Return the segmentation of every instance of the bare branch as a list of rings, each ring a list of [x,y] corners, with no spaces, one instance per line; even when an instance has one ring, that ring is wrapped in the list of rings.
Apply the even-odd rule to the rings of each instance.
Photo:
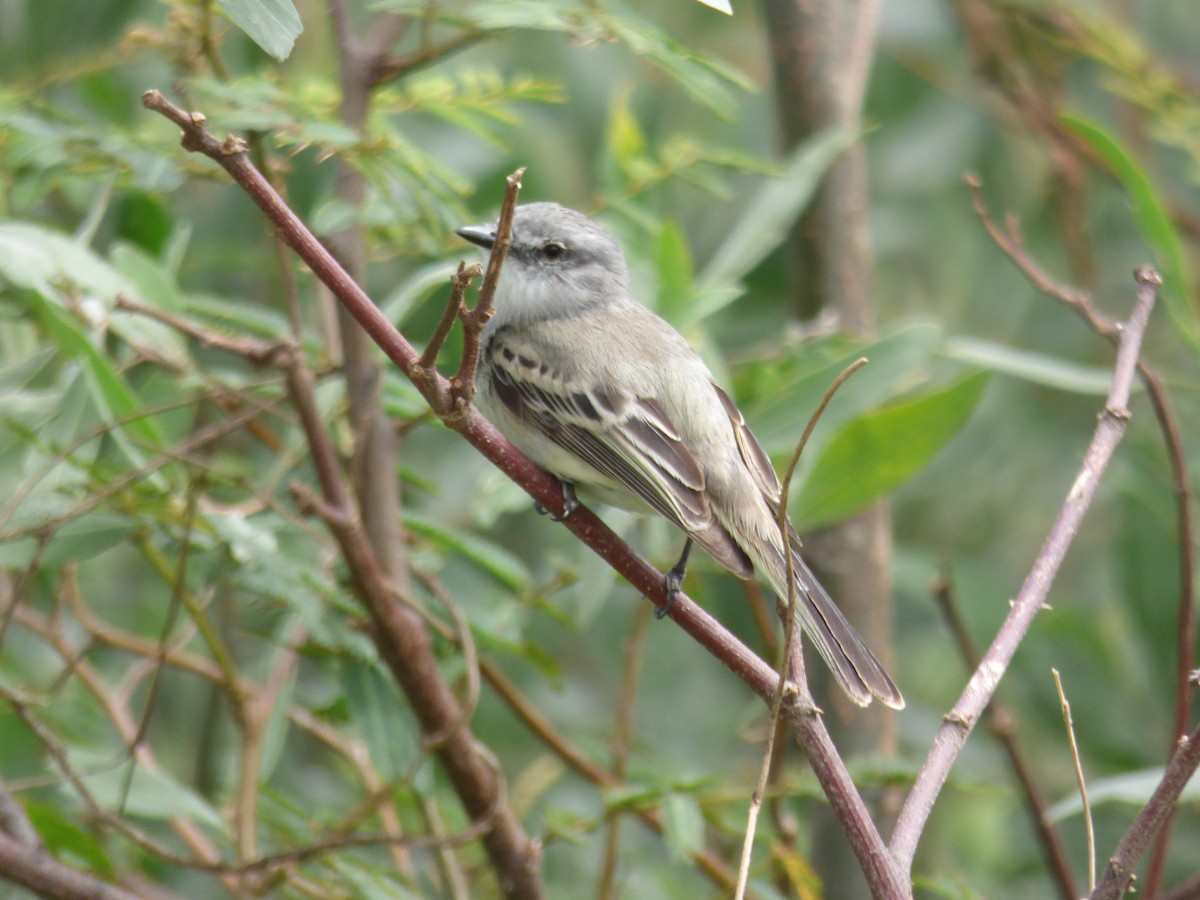
[[[1046,802],[1033,774],[1033,768],[1016,739],[1013,712],[997,698],[993,698],[987,708],[988,725],[1006,752],[1018,783],[1024,794],[1026,803],[1049,867],[1058,883],[1061,900],[1076,900],[1080,896],[1061,835],[1046,813]],[[975,670],[979,664],[979,653],[969,635],[960,613],[948,571],[944,571],[935,583],[933,592],[946,619],[968,670]]]
[[[772,769],[772,762],[790,669],[806,695],[808,690],[798,643],[798,631],[796,624],[793,555],[785,549],[786,575],[789,592],[782,612],[785,625],[779,684],[771,700],[770,721],[757,784],[752,796],[743,841],[735,899],[742,900],[748,883],[750,861],[758,817]],[[817,423],[837,390],[855,372],[867,363],[867,358],[860,358],[849,366],[835,379],[810,417],[793,453],[781,482],[782,487],[777,514],[777,524],[783,548],[789,548],[793,544],[788,516],[788,502],[792,480],[804,449]],[[886,854],[886,848],[873,822],[869,819],[853,831],[857,833],[874,834],[873,846],[854,847],[861,857]],[[821,713],[809,699],[815,715]],[[853,807],[842,807],[848,812]]]
[[[1200,765],[1200,727],[1181,739],[1175,753],[1166,767],[1162,780],[1120,841],[1097,886],[1090,896],[1090,900],[1116,900],[1131,888],[1134,877],[1134,868],[1155,835],[1168,820],[1181,793]]]
[[[1127,405],[1140,344],[1162,280],[1148,265],[1134,271],[1138,288],[1131,316],[1121,331],[1111,391],[1080,471],[1047,538],[1000,629],[952,710],[947,714],[933,742],[933,746],[903,806],[891,842],[891,850],[906,872],[910,872],[918,841],[947,776],[1039,610],[1043,607],[1049,588],[1091,502],[1105,468],[1123,434],[1130,414]]]
[[[1194,598],[1195,558],[1191,507],[1193,500],[1188,464],[1176,418],[1172,411],[1161,377],[1143,361],[1138,360],[1138,371],[1148,394],[1162,433],[1172,471],[1178,534],[1176,544],[1179,549],[1179,590],[1177,604],[1175,704],[1172,738],[1173,743],[1187,733],[1191,716],[1192,694],[1189,678],[1194,665],[1197,627]],[[1119,333],[1115,325],[1099,313],[1087,293],[1063,284],[1048,274],[1026,252],[1015,219],[1010,216],[1005,230],[1001,230],[992,219],[983,200],[980,179],[969,174],[965,179],[971,193],[973,206],[989,234],[1010,259],[1038,290],[1075,310],[1095,332],[1115,344]],[[1148,868],[1145,890],[1152,897],[1160,884],[1170,839],[1170,823],[1157,837]]]
[[[21,842],[5,833],[0,833],[0,869],[4,878],[37,893],[39,896],[64,900],[77,900],[83,896],[92,900],[138,900],[137,895],[60,863],[43,850]]]
[[[428,372],[434,368],[440,351],[454,324],[465,312],[464,300],[466,291],[472,279],[481,275],[483,271],[482,267],[477,263],[468,266],[461,261],[458,268],[451,278],[451,294],[445,310],[418,363],[419,368]]]
[[[521,167],[507,177],[505,193],[496,227],[496,234],[475,308],[463,315],[464,339],[463,354],[459,369],[451,382],[456,402],[464,406],[470,402],[474,393],[474,380],[479,358],[481,333],[494,313],[493,301],[503,264],[511,243],[511,232],[516,204],[525,168]]]

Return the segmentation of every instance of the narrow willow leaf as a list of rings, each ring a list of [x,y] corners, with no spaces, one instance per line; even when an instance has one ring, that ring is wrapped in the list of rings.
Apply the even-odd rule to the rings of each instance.
[[[1088,796],[1090,805],[1094,807],[1104,803],[1122,802],[1140,807],[1145,805],[1162,780],[1164,770],[1160,767],[1125,773],[1114,777],[1088,781]],[[1078,793],[1073,793],[1049,807],[1046,814],[1049,821],[1058,821],[1082,812],[1082,803]],[[1180,796],[1180,803],[1194,803],[1200,800],[1200,779],[1192,778]]]
[[[123,809],[128,815],[163,822],[182,817],[203,825],[222,836],[229,836],[228,828],[220,813],[199,794],[161,769],[149,769],[143,765],[136,765],[127,795],[124,791],[129,763],[123,756],[117,758],[91,750],[69,749],[68,755],[74,770],[89,773],[85,778],[88,789],[102,807],[115,811],[124,802]]]
[[[65,355],[80,362],[87,374],[93,397],[108,422],[114,425],[113,435],[131,461],[140,465],[145,461],[142,452],[124,438],[128,435],[153,448],[162,448],[163,439],[153,420],[140,415],[143,409],[140,401],[103,354],[98,351],[80,328],[78,321],[57,305],[35,293],[29,295],[39,318],[46,330]]]
[[[114,546],[124,543],[139,526],[132,518],[104,513],[93,513],[68,523],[56,531],[44,554],[42,565],[49,567],[84,561],[98,555]]]
[[[1086,367],[1043,354],[1018,349],[982,339],[960,337],[948,339],[938,354],[976,368],[982,368],[1062,391],[1093,396],[1106,396],[1111,386],[1112,368]],[[1135,382],[1135,390],[1141,390],[1141,382]]]
[[[530,581],[530,572],[520,559],[495,543],[462,530],[457,530],[427,518],[409,513],[405,517],[405,525],[415,532],[451,550],[458,552],[479,566],[511,590],[520,591],[527,587]]]
[[[698,286],[701,290],[739,282],[786,239],[790,228],[808,204],[826,170],[837,157],[856,138],[856,133],[841,129],[827,129],[801,144],[786,160],[780,177],[766,180],[699,275]],[[700,317],[716,311],[698,304],[692,315]]]
[[[702,810],[691,795],[672,792],[665,796],[662,806],[662,815],[664,827],[664,838],[672,858],[679,861],[687,859],[702,848],[704,835],[704,820]]]
[[[692,298],[692,260],[684,234],[674,221],[666,221],[660,230],[655,259],[658,277],[658,294],[656,308],[659,314],[669,321],[676,322],[685,316],[685,312]]]
[[[384,678],[375,666],[347,659],[341,666],[346,695],[352,717],[369,750],[373,764],[384,778],[390,780],[403,776],[416,758],[418,751],[411,722],[406,722],[406,716],[397,713],[404,708],[403,700],[394,682]]]
[[[1137,227],[1153,251],[1164,280],[1163,294],[1169,314],[1176,328],[1194,350],[1200,351],[1200,331],[1197,326],[1197,311],[1188,299],[1191,295],[1191,281],[1178,233],[1159,198],[1157,190],[1148,174],[1107,131],[1081,118],[1066,116],[1061,119],[1068,129],[1086,141],[1104,160],[1130,197]]]

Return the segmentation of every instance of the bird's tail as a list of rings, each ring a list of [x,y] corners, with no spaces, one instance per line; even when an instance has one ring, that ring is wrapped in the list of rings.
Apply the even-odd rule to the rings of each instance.
[[[798,553],[793,550],[792,556],[795,585],[795,608],[799,623],[812,641],[845,693],[858,705],[867,707],[875,698],[888,707],[899,710],[906,706],[903,697],[883,667],[816,578]],[[771,579],[783,602],[787,600],[786,591],[780,591],[780,585],[787,585],[782,571]],[[777,556],[777,563],[781,570],[784,562]]]

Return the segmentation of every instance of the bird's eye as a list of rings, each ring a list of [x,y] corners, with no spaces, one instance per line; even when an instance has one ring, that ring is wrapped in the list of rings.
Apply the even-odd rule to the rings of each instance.
[[[564,256],[567,252],[567,248],[563,243],[556,241],[547,241],[541,247],[541,254],[547,259],[552,260],[556,260]]]

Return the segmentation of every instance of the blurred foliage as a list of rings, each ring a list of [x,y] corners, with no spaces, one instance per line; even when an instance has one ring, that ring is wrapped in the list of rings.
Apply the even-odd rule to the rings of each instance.
[[[228,337],[287,338],[290,276],[296,276],[304,352],[319,376],[318,400],[342,451],[354,440],[329,329],[329,300],[291,259],[281,265],[260,215],[211,163],[180,150],[174,127],[140,108],[141,91],[154,86],[205,114],[214,134],[249,133],[300,214],[323,234],[357,222],[367,232],[371,295],[418,345],[439,320],[452,264],[466,254],[452,228],[493,215],[508,171],[527,164],[525,199],[553,199],[597,214],[628,248],[637,294],[680,327],[734,392],[772,456],[784,460],[831,379],[860,355],[872,360],[836,397],[806,452],[793,495],[798,522],[822,526],[894,491],[898,679],[908,700],[898,761],[851,760],[862,783],[907,782],[965,674],[929,591],[944,562],[976,642],[990,641],[1072,481],[1107,386],[1110,347],[1018,275],[980,229],[960,176],[977,171],[996,214],[1018,213],[1029,254],[1119,319],[1131,305],[1133,266],[1152,259],[1172,279],[1144,351],[1167,382],[1191,470],[1200,464],[1196,381],[1197,19],[1188,0],[1130,6],[1076,1],[886,6],[862,134],[816,134],[786,159],[778,154],[766,36],[758,7],[735,2],[732,18],[683,0],[642,11],[621,2],[383,0],[351,6],[359,28],[388,13],[409,18],[395,50],[403,66],[376,92],[363,133],[341,120],[336,49],[324,3],[232,0],[97,0],[84,4],[11,0],[0,5],[0,568],[0,775],[58,858],[107,878],[127,871],[191,897],[223,895],[222,882],[175,859],[209,850],[230,861],[357,832],[453,833],[467,824],[367,636],[330,537],[296,512],[286,487],[314,476],[279,376],[118,305],[118,296]],[[526,700],[600,765],[608,765],[627,668],[621,662],[638,598],[427,411],[413,388],[392,371],[382,399],[405,439],[400,460],[414,596],[434,628],[445,675],[465,692],[470,681],[454,622],[463,617],[479,653],[508,674]],[[1113,846],[1170,748],[1179,549],[1170,468],[1144,394],[1137,396],[1132,425],[1052,594],[1001,689],[1061,821],[1081,882],[1085,849],[1050,665],[1063,672],[1088,773],[1107,799],[1096,811],[1100,854]],[[558,898],[593,894],[611,813],[652,807],[663,814],[665,844],[631,821],[619,833],[618,892],[644,898],[719,893],[686,859],[700,845],[735,860],[765,712],[727,672],[666,623],[646,633],[624,792],[602,792],[569,770],[485,686],[471,724],[499,761],[525,828],[545,841],[547,891]],[[971,739],[920,847],[919,893],[929,896],[1049,896],[1053,889],[999,750],[982,730]],[[864,345],[794,317],[781,242],[831,159],[855,139],[869,151],[878,336]],[[317,855],[264,887],[345,896],[444,896],[436,853],[371,845]],[[816,895],[805,851],[768,823],[755,868],[760,894]],[[762,645],[738,582],[698,560],[687,590],[754,646]],[[674,558],[678,536],[612,512],[610,522],[659,563]],[[784,814],[804,821],[821,794],[798,762],[778,785]],[[369,187],[360,209],[338,199],[334,158],[354,166]],[[490,892],[477,847],[456,850],[480,897]],[[1194,794],[1178,818],[1177,848],[1200,840]],[[63,776],[60,760],[82,775],[93,809]],[[120,834],[115,819],[137,826],[154,847]],[[1195,870],[1180,851],[1168,876]]]

